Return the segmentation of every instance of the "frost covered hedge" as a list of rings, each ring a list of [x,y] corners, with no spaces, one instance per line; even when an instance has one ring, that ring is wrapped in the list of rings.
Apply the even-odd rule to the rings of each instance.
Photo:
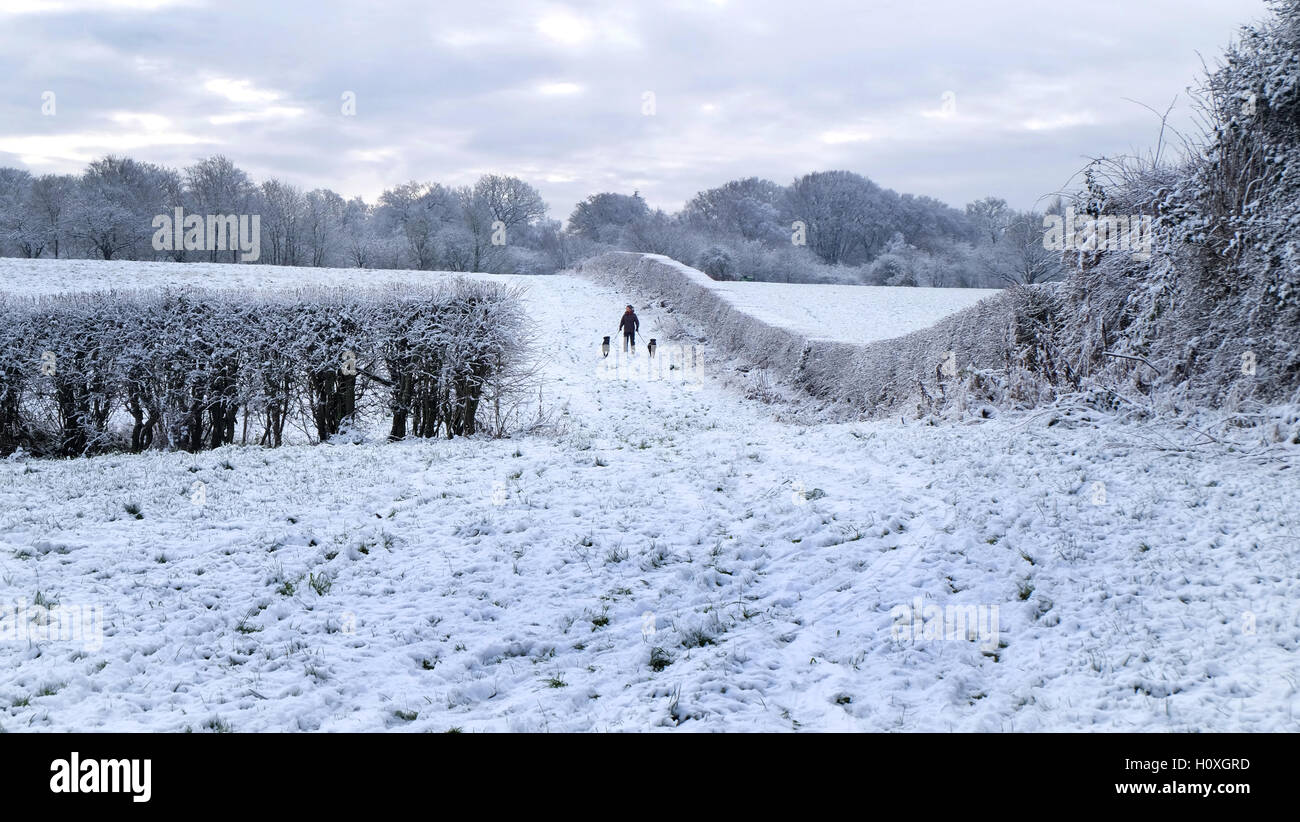
[[[486,422],[500,429],[501,419],[486,418],[485,401],[496,411],[501,393],[520,369],[527,343],[526,319],[516,292],[509,288],[462,279],[438,286],[368,290],[322,288],[248,293],[191,288],[111,292],[31,298],[0,298],[0,455],[21,447],[34,454],[71,456],[115,450],[176,449],[195,451],[236,443],[283,444],[287,426],[301,431],[307,440],[324,441],[354,426],[361,417],[385,417],[391,438],[472,435]]]
[[[900,412],[925,413],[949,404],[988,401],[1034,404],[1048,387],[1031,373],[1043,367],[1056,368],[1058,356],[1033,333],[1034,319],[1041,303],[1053,300],[1051,285],[1009,289],[955,314],[930,328],[893,339],[861,344],[809,338],[786,328],[769,324],[735,307],[711,279],[701,272],[662,255],[611,253],[580,263],[576,271],[654,300],[663,299],[708,330],[710,344],[775,374],[842,414],[875,416]]]
[[[1060,307],[1052,321],[1057,346],[1068,352],[1075,380],[1170,406],[1209,406],[1232,410],[1263,404],[1300,403],[1300,162],[1300,1],[1274,0],[1270,17],[1246,29],[1198,89],[1205,132],[1188,141],[1175,161],[1128,157],[1098,160],[1089,170],[1087,188],[1073,202],[1082,213],[1145,215],[1154,220],[1156,243],[1149,260],[1112,252],[1080,252],[1060,292]]]

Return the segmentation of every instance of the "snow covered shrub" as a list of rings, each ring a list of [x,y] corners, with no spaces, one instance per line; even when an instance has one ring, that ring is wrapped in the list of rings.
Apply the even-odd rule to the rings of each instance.
[[[1057,335],[1061,322],[1061,302],[1057,288],[1049,285],[1019,286],[1008,291],[1012,303],[1011,320],[1008,326],[1007,352],[1008,392],[1011,399],[1021,406],[1032,406],[1055,397],[1053,386],[1067,386],[1075,390],[1079,388],[1078,376],[1071,367],[1066,355],[1057,344]]]
[[[34,453],[72,456],[122,449],[174,448],[195,451],[248,441],[250,425],[259,444],[280,446],[288,424],[295,423],[319,441],[331,439],[363,417],[392,412],[391,437],[404,437],[412,414],[417,436],[471,435],[479,431],[481,416],[497,434],[505,429],[502,408],[522,386],[517,376],[526,372],[527,324],[515,289],[458,280],[423,288],[370,291],[322,289],[246,294],[193,288],[61,296],[0,302],[0,454],[22,447]],[[386,389],[388,403],[377,402]]]
[[[446,341],[443,357],[450,385],[442,387],[444,428],[447,436],[476,434],[481,407],[486,402],[492,403],[494,434],[504,433],[503,402],[512,405],[525,387],[531,372],[523,366],[529,341],[526,331],[526,320],[516,291],[469,280],[460,280],[449,291],[445,320],[440,320]]]
[[[754,240],[730,241],[727,249],[732,258],[729,279],[747,280],[761,282],[784,282],[838,284],[856,284],[861,278],[861,268],[827,264],[806,246],[783,245],[772,248]]]
[[[260,311],[249,312],[245,319],[251,335],[247,359],[241,370],[241,391],[245,404],[245,423],[250,415],[256,417],[261,430],[257,444],[273,447],[282,446],[285,427],[295,404],[299,382],[294,347],[298,340],[298,331],[292,322],[295,306],[301,295],[273,293],[261,300]]]
[[[7,299],[0,296],[0,455],[8,455],[18,447],[23,436],[20,411],[28,386],[33,363],[21,359],[25,348],[22,343],[26,336],[26,313]]]
[[[735,263],[731,254],[727,249],[719,245],[712,245],[703,250],[695,262],[695,266],[714,280],[734,280]]]
[[[161,379],[163,416],[167,441],[171,446],[194,452],[225,444],[231,406],[235,405],[231,375],[237,369],[241,337],[230,338],[229,303],[219,295],[195,289],[164,293],[160,301],[135,305],[143,312],[147,324],[143,331],[153,339],[144,338],[149,366]]]
[[[323,442],[338,433],[344,422],[355,415],[358,405],[358,366],[368,360],[371,347],[367,332],[373,309],[368,300],[338,289],[325,289],[317,292],[305,292],[289,307],[281,306],[280,316],[293,330],[289,351],[290,359],[306,381],[303,393],[317,439]]]
[[[522,246],[510,245],[499,249],[498,253],[485,258],[482,267],[473,270],[491,273],[537,276],[553,273],[558,269],[553,261],[546,253]]]
[[[1294,401],[1300,386],[1300,236],[1300,46],[1300,2],[1273,2],[1274,16],[1246,31],[1200,88],[1206,130],[1201,143],[1187,146],[1186,159],[1173,163],[1127,158],[1099,161],[1076,203],[1087,213],[1151,215],[1155,220],[1157,245],[1148,261],[1125,254],[1080,254],[1062,291],[1064,322],[1058,343],[1069,352],[1075,374],[1098,383],[1216,404],[1230,397]]]
[[[869,284],[881,286],[917,286],[919,281],[919,255],[915,249],[902,242],[901,237],[897,237],[865,269],[864,280]]]
[[[453,369],[452,336],[459,336],[461,329],[454,314],[453,301],[449,293],[434,293],[394,300],[393,310],[387,312],[385,332],[380,350],[390,382],[389,406],[392,416],[390,439],[403,439],[408,433],[417,437],[436,437],[444,429],[450,435],[456,433],[452,421],[454,396],[450,379]]]
[[[88,294],[40,299],[27,319],[28,340],[19,342],[19,350],[14,352],[15,359],[40,365],[35,369],[40,378],[33,398],[57,424],[44,429],[60,455],[74,455],[112,447],[108,421],[119,400],[118,384],[114,377],[114,361],[119,352],[124,316],[121,306],[111,304],[98,311],[97,298]]]

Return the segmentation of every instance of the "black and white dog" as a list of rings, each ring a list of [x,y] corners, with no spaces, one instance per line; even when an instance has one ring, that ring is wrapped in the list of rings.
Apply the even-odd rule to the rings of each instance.
[[[651,338],[648,343],[647,348],[648,353],[649,357],[654,358],[657,344],[655,338]]]

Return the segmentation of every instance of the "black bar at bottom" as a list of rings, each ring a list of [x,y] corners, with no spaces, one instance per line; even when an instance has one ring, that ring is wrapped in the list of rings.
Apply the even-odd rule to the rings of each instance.
[[[607,791],[623,797],[639,783],[647,800],[659,792],[664,799],[686,786],[726,795],[728,804],[769,803],[775,791],[809,806],[853,796],[907,801],[937,799],[957,804],[1047,801],[1151,807],[1234,809],[1257,800],[1288,803],[1291,798],[1281,775],[1292,760],[1288,738],[1259,735],[807,735],[795,737],[736,735],[684,739],[574,736],[491,737],[379,735],[0,735],[0,786],[9,809],[18,801],[43,809],[115,808],[126,813],[217,808],[227,801],[261,814],[274,809],[332,808],[340,801],[375,807],[409,804],[433,808],[468,798],[483,785],[499,785],[490,798],[493,811],[503,802],[591,801]]]

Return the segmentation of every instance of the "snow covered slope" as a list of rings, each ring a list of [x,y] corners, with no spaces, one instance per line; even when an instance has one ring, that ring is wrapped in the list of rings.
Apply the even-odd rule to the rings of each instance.
[[[739,282],[719,282],[718,287],[738,309],[771,324],[787,327],[811,339],[825,339],[854,343],[865,343],[897,337],[931,326],[943,318],[1000,292],[991,289],[915,288]]]
[[[795,427],[773,421],[770,409],[720,388],[705,367],[662,373],[596,350],[615,325],[626,295],[579,278],[524,279],[544,349],[544,403],[555,408],[564,431],[552,437],[258,448],[0,464],[0,609],[34,601],[105,608],[102,643],[0,640],[0,726],[5,730],[867,730],[1296,730],[1300,581],[1296,576],[1300,477],[1282,446],[1235,449],[1159,423],[1122,424],[1095,413],[1050,412],[938,426],[881,422]],[[192,275],[253,287],[314,281],[358,282],[370,275],[334,270],[80,264],[90,282],[115,286]],[[82,274],[35,282],[28,264],[1,268],[5,290],[82,289]],[[948,614],[974,608],[974,640],[925,632],[932,607]],[[669,315],[653,306],[641,310],[644,337],[658,336]]]

